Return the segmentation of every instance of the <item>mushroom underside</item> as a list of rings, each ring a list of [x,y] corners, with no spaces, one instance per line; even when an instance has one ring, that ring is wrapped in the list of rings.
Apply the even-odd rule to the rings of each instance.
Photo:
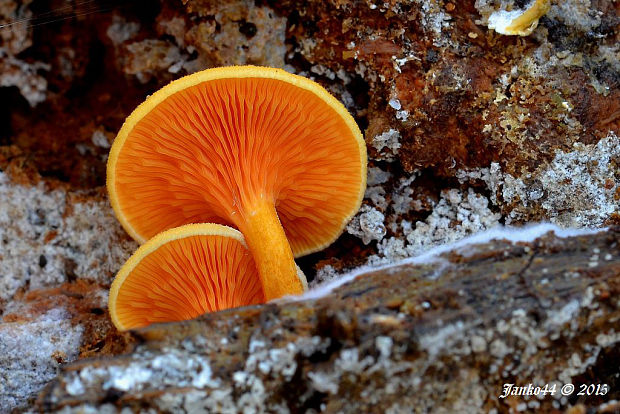
[[[365,185],[365,147],[342,117],[320,97],[310,91],[280,80],[265,78],[234,78],[209,80],[173,93],[139,119],[126,138],[114,167],[114,188],[125,226],[139,239],[145,240],[166,229],[189,223],[213,222],[241,228],[256,204],[266,201],[274,205],[295,257],[319,250],[335,240],[359,206]]]
[[[191,319],[205,313],[236,307],[262,303],[265,299],[255,263],[242,238],[237,231],[219,225],[204,224],[185,226],[165,232],[143,245],[121,269],[115,279],[110,295],[109,306],[112,319],[119,329],[129,329],[145,326],[151,323],[177,321]]]

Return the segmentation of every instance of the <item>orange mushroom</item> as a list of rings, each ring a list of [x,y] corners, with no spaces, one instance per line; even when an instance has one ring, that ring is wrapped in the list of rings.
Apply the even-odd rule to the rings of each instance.
[[[175,81],[153,94],[128,117],[112,146],[109,158],[107,185],[112,205],[120,221],[129,234],[141,242],[166,229],[189,223],[210,222],[234,226],[242,232],[256,263],[266,300],[304,291],[293,258],[320,250],[334,241],[360,206],[366,186],[366,147],[358,127],[343,105],[318,84],[310,80],[278,69],[248,66],[210,69],[190,75]]]
[[[531,3],[527,9],[523,10],[518,9],[510,11],[501,10],[493,12],[488,18],[489,28],[493,29],[498,33],[508,35],[513,35],[528,36],[535,30],[538,25],[539,19],[549,11],[550,7],[550,0],[536,0]]]
[[[118,273],[112,285],[109,296],[109,311],[113,322],[120,331],[146,326],[152,323],[187,320],[205,313],[235,307],[263,303],[264,296],[257,269],[251,254],[247,249],[242,235],[237,230],[224,226],[209,223],[186,225],[163,232],[142,245],[123,266]]]

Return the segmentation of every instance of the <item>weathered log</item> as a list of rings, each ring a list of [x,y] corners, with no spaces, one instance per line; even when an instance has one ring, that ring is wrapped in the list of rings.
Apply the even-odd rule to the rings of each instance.
[[[403,264],[367,273],[317,299],[250,307],[211,314],[193,321],[153,326],[134,333],[140,342],[130,354],[109,359],[85,360],[69,366],[41,395],[38,404],[40,411],[96,409],[115,411],[127,406],[135,412],[149,408],[166,412],[321,412],[337,413],[374,412],[476,412],[494,410],[501,412],[564,409],[618,412],[620,393],[620,227],[594,234],[560,239],[551,232],[531,242],[492,241],[439,254],[424,263]],[[532,396],[516,395],[501,398],[505,384],[547,386],[547,395]],[[600,384],[597,395],[577,395],[583,385]],[[563,396],[564,384],[574,384],[575,391]]]

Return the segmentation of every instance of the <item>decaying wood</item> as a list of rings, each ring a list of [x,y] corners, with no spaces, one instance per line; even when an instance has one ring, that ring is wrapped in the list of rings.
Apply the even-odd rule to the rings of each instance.
[[[220,412],[361,412],[476,412],[496,409],[500,412],[588,408],[600,412],[615,412],[620,398],[620,228],[592,235],[559,239],[552,233],[527,244],[495,241],[442,254],[426,264],[402,265],[365,274],[322,298],[309,301],[271,304],[211,314],[189,322],[153,326],[135,333],[140,342],[130,354],[116,358],[85,361],[69,366],[40,396],[39,407],[42,411],[131,408],[135,411],[151,408],[157,411]],[[504,384],[556,386],[555,395],[500,397]],[[581,384],[608,384],[606,395],[576,396]],[[568,382],[577,386],[573,394],[563,397],[559,389]]]

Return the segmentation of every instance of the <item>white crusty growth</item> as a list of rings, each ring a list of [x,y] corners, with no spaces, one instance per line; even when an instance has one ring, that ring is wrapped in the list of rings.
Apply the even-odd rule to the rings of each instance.
[[[436,262],[441,254],[468,246],[485,243],[495,240],[506,240],[513,243],[522,242],[531,242],[549,232],[554,232],[557,237],[564,238],[593,234],[607,230],[606,228],[598,229],[565,229],[549,223],[541,223],[520,228],[515,228],[498,226],[490,230],[478,233],[454,243],[435,247],[418,256],[405,259],[396,263],[380,266],[363,266],[310,290],[302,295],[294,297],[286,297],[285,300],[295,301],[312,300],[329,295],[332,291],[365,273],[407,264],[424,264]]]

